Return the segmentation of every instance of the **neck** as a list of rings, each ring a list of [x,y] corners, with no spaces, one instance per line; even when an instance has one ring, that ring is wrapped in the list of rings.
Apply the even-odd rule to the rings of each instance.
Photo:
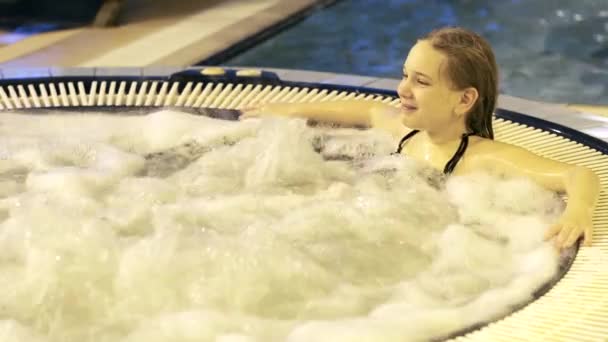
[[[450,125],[448,127],[440,130],[432,131],[426,131],[427,136],[434,145],[441,146],[449,145],[460,141],[463,134],[467,132],[464,122]]]

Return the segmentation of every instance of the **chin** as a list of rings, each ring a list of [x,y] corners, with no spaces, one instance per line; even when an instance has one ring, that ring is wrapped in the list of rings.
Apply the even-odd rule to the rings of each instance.
[[[403,117],[402,124],[405,126],[411,129],[421,130],[421,128],[417,121],[414,118],[405,116],[407,117]]]

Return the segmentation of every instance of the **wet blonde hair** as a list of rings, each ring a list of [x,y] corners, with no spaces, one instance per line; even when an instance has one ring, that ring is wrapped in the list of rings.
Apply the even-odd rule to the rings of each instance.
[[[479,96],[476,102],[466,116],[466,125],[468,132],[485,138],[494,139],[492,124],[492,115],[495,109],[498,95],[498,69],[492,49],[488,42],[478,34],[463,28],[449,27],[434,30],[420,39],[430,42],[433,47],[447,57],[447,64],[443,70],[454,87],[459,90],[471,87],[477,89]]]

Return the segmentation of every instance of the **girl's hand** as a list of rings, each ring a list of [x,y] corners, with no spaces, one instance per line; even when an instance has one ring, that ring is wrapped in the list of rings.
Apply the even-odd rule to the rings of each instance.
[[[299,105],[290,103],[282,102],[275,102],[271,103],[255,103],[246,105],[241,108],[241,119],[256,118],[268,116],[289,117],[296,117],[301,114],[302,110]],[[304,118],[307,116],[303,114],[302,117]]]
[[[250,118],[256,118],[261,116],[261,106],[257,105],[259,106],[247,106],[243,108],[240,109],[241,113],[240,117],[239,115],[239,120],[242,120]]]
[[[584,246],[591,246],[593,236],[592,215],[590,210],[571,210],[567,208],[556,224],[549,229],[545,235],[545,241],[555,237],[555,245],[559,248],[567,248],[573,245],[582,234],[584,237]]]

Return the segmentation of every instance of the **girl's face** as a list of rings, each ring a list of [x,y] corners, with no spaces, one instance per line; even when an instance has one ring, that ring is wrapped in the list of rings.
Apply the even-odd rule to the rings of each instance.
[[[403,124],[410,128],[434,132],[450,126],[465,118],[461,106],[462,91],[453,90],[444,68],[447,66],[447,58],[441,53],[433,48],[429,42],[422,40],[417,43],[410,51],[403,67],[403,77],[397,90],[401,103],[401,110],[403,114]]]

